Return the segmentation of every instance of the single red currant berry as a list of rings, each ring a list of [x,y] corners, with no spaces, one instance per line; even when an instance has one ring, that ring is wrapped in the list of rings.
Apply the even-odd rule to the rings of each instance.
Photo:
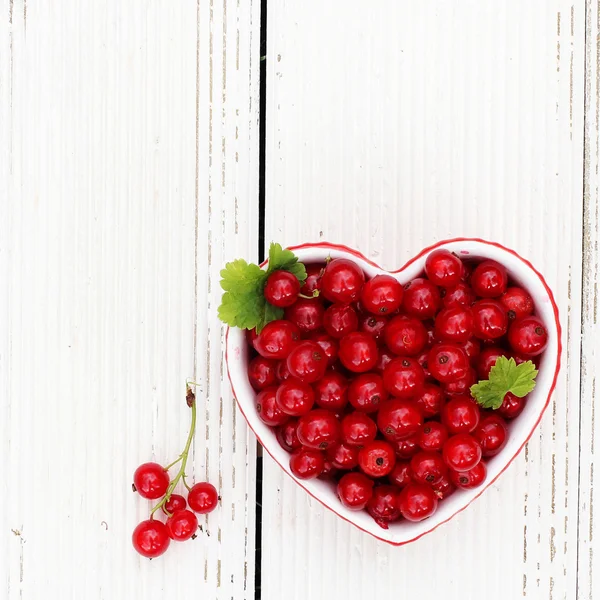
[[[338,473],[338,469],[325,457],[323,469],[320,475],[318,475],[318,479],[329,481],[333,480],[337,477]],[[318,451],[311,450],[311,452],[316,452]]]
[[[438,483],[447,472],[447,467],[443,460],[442,455],[438,452],[421,451],[414,456],[410,462],[410,466],[413,480],[417,483],[432,485]]]
[[[311,386],[297,379],[291,378],[280,384],[276,393],[276,400],[277,404],[282,411],[288,415],[298,417],[307,413],[312,409],[315,399],[315,395]]]
[[[508,279],[507,271],[505,267],[495,261],[487,260],[481,263],[476,267],[471,276],[470,281],[471,286],[476,295],[483,298],[495,298],[501,295],[506,291]]]
[[[460,307],[446,308],[442,309],[438,314],[435,320],[435,336],[441,341],[460,344],[467,342],[473,333],[474,325],[473,318],[470,308]]]
[[[195,534],[198,528],[198,520],[195,514],[189,510],[179,510],[167,519],[166,526],[170,537],[176,541],[185,541],[195,536]]]
[[[309,337],[310,340],[316,342],[321,347],[327,358],[327,362],[328,366],[332,366],[337,361],[339,344],[337,340],[325,333],[319,332],[313,332]]]
[[[427,257],[425,264],[425,271],[428,278],[433,283],[438,286],[447,288],[456,286],[460,282],[463,270],[462,262],[457,256],[445,249],[437,249],[430,253]]]
[[[319,299],[309,299],[299,298],[293,305],[285,309],[285,318],[295,325],[303,333],[307,333],[316,331],[322,328],[325,309],[322,303]]]
[[[378,359],[373,369],[373,370],[382,375],[385,367],[397,356],[392,353],[386,349],[381,348],[379,352]]]
[[[380,340],[384,333],[385,328],[388,322],[387,318],[370,314],[365,314],[359,318],[359,330],[374,337],[376,340]]]
[[[326,452],[328,458],[334,467],[341,470],[350,470],[358,465],[358,458],[359,448],[341,443],[329,447]]]
[[[374,482],[362,473],[357,472],[344,474],[338,483],[337,490],[338,496],[342,504],[347,508],[351,510],[360,510],[364,509],[371,498],[373,493]]]
[[[277,387],[273,386],[261,391],[257,396],[256,401],[256,408],[258,415],[262,422],[271,427],[281,425],[287,421],[290,417],[281,410],[276,400]]]
[[[458,346],[450,344],[437,344],[430,350],[428,360],[428,368],[434,378],[443,383],[448,383],[466,376],[470,367],[469,360],[463,349]]]
[[[156,558],[166,552],[170,544],[170,538],[167,528],[164,523],[154,519],[151,519],[140,522],[134,530],[132,536],[132,543],[136,551],[141,555],[147,558]]]
[[[510,356],[506,350],[496,346],[490,346],[483,349],[477,359],[476,364],[477,374],[480,379],[488,379],[491,368],[496,364],[497,359],[501,356]]]
[[[405,461],[399,462],[397,461],[394,467],[388,476],[388,480],[393,484],[397,486],[401,489],[407,485],[412,482],[410,464],[410,462]]]
[[[300,292],[307,296],[311,296],[320,289],[320,281],[326,265],[322,263],[305,264],[307,276],[305,281],[301,288]]]
[[[274,306],[284,308],[292,305],[297,299],[300,292],[300,283],[297,277],[293,274],[287,271],[281,270],[277,270],[268,276],[264,289],[264,295],[267,302]]]
[[[290,453],[302,446],[297,436],[297,419],[291,419],[276,429],[276,437],[281,447]]]
[[[315,401],[318,406],[335,412],[341,410],[347,405],[348,399],[347,393],[348,387],[348,380],[339,372],[330,370],[326,372],[322,378],[314,384],[315,397]]]
[[[417,443],[422,450],[436,452],[440,452],[448,438],[448,431],[445,425],[436,421],[428,421],[423,424],[418,434]]]
[[[470,388],[477,383],[477,379],[475,371],[473,368],[469,368],[467,374],[464,378],[454,380],[452,382],[443,384],[443,391],[449,396],[458,395],[462,395],[470,393]]]
[[[404,309],[409,315],[424,319],[433,318],[438,311],[441,305],[441,299],[439,289],[430,281],[421,278],[417,278],[405,285],[402,305]]]
[[[427,331],[422,322],[413,317],[408,317],[400,315],[393,318],[389,321],[384,331],[384,337],[387,347],[396,354],[404,356],[416,356],[424,349],[428,341],[428,336]]]
[[[452,494],[456,489],[454,485],[450,480],[449,476],[445,475],[438,483],[431,486],[436,495],[439,500],[443,500]]]
[[[287,358],[287,367],[292,376],[297,378],[306,383],[312,383],[322,378],[327,368],[327,358],[323,350],[316,342],[310,341],[304,341],[295,346]]]
[[[507,314],[502,304],[495,300],[481,300],[472,305],[473,323],[473,332],[476,337],[485,340],[491,340],[496,339],[502,336],[507,332],[508,324],[508,319]]]
[[[356,312],[350,305],[344,304],[333,304],[324,312],[323,324],[327,333],[334,338],[341,338],[347,334],[357,330],[358,328],[358,316]]]
[[[275,371],[276,377],[277,382],[281,383],[281,382],[285,381],[291,377],[291,375],[287,367],[287,360],[280,360],[276,365]]]
[[[439,414],[445,399],[443,391],[438,385],[431,383],[425,383],[422,391],[414,400],[415,404],[419,407],[425,418],[430,418]]]
[[[399,497],[399,491],[396,487],[389,485],[382,485],[374,488],[372,497],[367,504],[367,511],[374,519],[378,525],[384,529],[388,529],[388,523],[398,520],[400,518]]]
[[[455,486],[462,489],[472,489],[480,486],[485,481],[487,474],[487,470],[484,462],[482,461],[470,470],[465,472],[450,471],[450,479]]]
[[[499,453],[505,445],[508,437],[508,432],[506,424],[504,420],[500,415],[492,414],[482,419],[473,434],[473,436],[482,448],[482,455],[485,457],[492,457]]]
[[[383,383],[386,390],[393,396],[399,398],[413,398],[421,394],[423,390],[425,382],[425,373],[423,369],[415,359],[407,357],[400,357],[393,360],[385,367],[383,375]]]
[[[168,515],[171,515],[180,510],[186,509],[187,505],[186,501],[184,497],[178,494],[171,494],[171,495],[162,508],[163,512]]]
[[[290,458],[290,469],[295,477],[299,479],[312,479],[317,477],[322,474],[325,466],[325,460],[323,455],[320,451],[308,448],[303,448],[294,452]]]
[[[388,399],[388,394],[384,387],[383,380],[381,376],[375,373],[365,373],[358,376],[352,380],[348,388],[348,399],[351,405],[357,410],[367,413],[376,412],[384,401]]]
[[[134,491],[137,491],[143,498],[150,499],[157,499],[165,495],[170,482],[170,478],[168,472],[159,464],[153,462],[149,462],[141,465],[134,471],[133,482]]]
[[[364,413],[358,412],[352,412],[343,418],[341,424],[341,433],[342,441],[349,446],[362,447],[371,442],[375,439],[377,432],[377,427],[375,422],[368,416]]]
[[[403,291],[401,284],[393,277],[389,275],[377,275],[365,283],[362,290],[361,297],[361,301],[364,308],[369,312],[376,315],[394,313],[400,306],[402,301]]]
[[[475,338],[471,338],[463,343],[458,345],[464,350],[472,365],[476,364],[476,361],[481,351],[481,345],[479,341]]]
[[[445,308],[452,308],[461,306],[464,307],[469,307],[476,301],[476,297],[471,287],[462,282],[454,287],[446,290],[442,300]]]
[[[451,469],[461,472],[468,471],[475,467],[481,459],[482,455],[482,450],[475,438],[468,434],[459,434],[450,437],[444,446],[443,451],[443,457],[446,463]]]
[[[254,347],[261,356],[272,359],[285,359],[289,354],[300,338],[300,334],[298,329],[292,322],[284,320],[277,320],[269,323],[265,326],[254,342]]]
[[[378,356],[378,352],[376,343],[373,337],[367,334],[360,332],[354,332],[347,335],[340,340],[339,354],[339,358],[343,366],[352,372],[361,373],[371,370],[375,366]]]
[[[381,406],[377,416],[377,421],[378,427],[384,437],[390,440],[399,440],[407,438],[418,432],[423,422],[423,417],[421,412],[417,405],[412,401],[401,399],[392,399]]]
[[[512,324],[509,331],[508,338],[511,348],[518,354],[527,357],[532,357],[541,354],[545,349],[548,343],[548,333],[541,319],[535,316],[528,316],[517,320]]]
[[[332,302],[349,303],[358,300],[365,280],[364,273],[357,264],[347,259],[339,258],[331,261],[326,267],[321,279],[321,292],[326,299]]]
[[[377,478],[382,477],[390,473],[394,466],[396,461],[394,449],[389,443],[381,440],[376,440],[369,443],[359,450],[358,459],[358,463],[361,470],[370,477]]]
[[[434,491],[430,486],[416,483],[412,483],[405,487],[400,494],[399,499],[399,506],[402,516],[407,520],[413,522],[419,522],[429,517],[436,511],[438,502],[438,497]]]
[[[275,361],[261,356],[257,356],[251,360],[248,366],[248,378],[253,388],[257,391],[259,391],[276,383],[276,365]]]
[[[341,434],[341,427],[339,422],[333,413],[327,410],[321,409],[315,409],[300,418],[297,429],[297,434],[300,441],[306,447],[318,450],[324,450],[331,445],[335,444],[340,440]]]
[[[446,427],[449,433],[452,435],[460,433],[470,433],[476,429],[479,423],[480,417],[480,411],[478,406],[470,396],[463,395],[454,397],[447,402],[442,409],[442,422]]]
[[[201,514],[206,514],[211,512],[216,508],[219,501],[219,497],[216,489],[211,483],[206,482],[194,484],[188,494],[188,503],[190,508],[195,512]]]
[[[409,437],[401,440],[390,440],[390,442],[394,447],[396,455],[400,460],[407,460],[411,458],[419,452],[420,448],[418,445],[418,432]]]
[[[497,410],[500,415],[506,419],[512,420],[520,415],[524,408],[525,404],[525,398],[527,397],[521,398],[516,396],[509,391],[505,396],[501,405]]]
[[[258,336],[258,335],[255,328],[248,330],[246,330],[245,334],[246,340],[249,346],[254,347],[254,342]]]
[[[425,375],[425,380],[427,381],[432,379],[432,376],[428,368],[429,348],[426,348],[425,350],[415,357],[416,360],[423,370]]]
[[[509,320],[519,319],[532,314],[534,309],[534,305],[533,300],[527,291],[519,287],[509,287],[506,291],[499,299],[500,301],[506,309]]]

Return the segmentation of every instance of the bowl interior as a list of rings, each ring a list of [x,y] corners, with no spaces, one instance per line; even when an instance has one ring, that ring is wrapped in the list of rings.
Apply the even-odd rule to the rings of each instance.
[[[248,351],[244,331],[230,328],[227,338],[227,362],[230,379],[238,404],[250,426],[265,449],[287,474],[307,491],[339,516],[378,538],[396,544],[401,544],[413,540],[430,531],[462,510],[488,487],[501,473],[518,453],[533,431],[546,407],[558,373],[560,352],[560,329],[557,310],[550,291],[543,279],[529,263],[510,250],[494,244],[478,240],[456,240],[441,243],[424,251],[396,272],[391,273],[403,284],[423,273],[426,258],[430,251],[442,246],[466,259],[493,259],[506,266],[511,279],[529,291],[535,303],[536,312],[547,325],[549,336],[548,346],[541,360],[536,388],[529,396],[523,412],[509,427],[509,437],[505,449],[487,462],[488,476],[485,485],[475,490],[459,490],[438,505],[438,509],[432,517],[419,523],[403,521],[391,523],[387,531],[379,527],[367,513],[347,510],[339,501],[333,483],[319,480],[302,481],[295,478],[289,470],[289,454],[281,448],[272,430],[261,422],[255,410],[255,393],[247,378]],[[350,258],[362,267],[367,277],[386,272],[358,253],[345,247],[324,244],[299,246],[294,251],[302,263],[323,262],[327,256]]]

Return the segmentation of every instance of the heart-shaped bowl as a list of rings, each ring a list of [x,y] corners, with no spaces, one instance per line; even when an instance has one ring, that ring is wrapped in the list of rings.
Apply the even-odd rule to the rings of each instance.
[[[245,332],[234,328],[227,330],[226,360],[230,380],[239,408],[263,447],[285,472],[312,496],[341,518],[379,539],[394,545],[401,545],[415,540],[446,522],[463,510],[489,487],[516,457],[532,434],[549,402],[559,374],[561,351],[561,332],[558,309],[551,291],[541,274],[526,260],[513,251],[495,243],[477,239],[458,238],[441,242],[424,250],[400,269],[391,273],[403,284],[422,274],[427,256],[433,249],[444,248],[466,259],[494,259],[506,267],[512,280],[527,289],[535,303],[536,312],[545,323],[549,337],[548,345],[541,359],[536,387],[529,396],[522,414],[510,424],[508,441],[502,451],[487,462],[488,476],[484,486],[471,490],[458,490],[439,504],[436,512],[428,519],[415,523],[403,520],[390,524],[387,530],[383,529],[364,511],[355,512],[344,507],[338,499],[334,483],[317,479],[301,480],[294,477],[289,468],[289,454],[279,445],[274,432],[259,419],[255,406],[256,393],[250,385],[247,374],[248,350]],[[379,273],[388,273],[356,251],[344,246],[322,243],[306,244],[291,248],[304,264],[324,262],[326,258],[349,258],[361,266],[368,279]]]

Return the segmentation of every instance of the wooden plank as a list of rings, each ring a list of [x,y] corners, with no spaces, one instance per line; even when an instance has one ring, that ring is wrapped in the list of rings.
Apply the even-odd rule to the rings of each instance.
[[[333,4],[307,0],[301,3],[270,3],[268,15],[267,184],[266,238],[289,244],[322,239],[352,245],[387,268],[396,268],[425,245],[456,235],[478,236],[499,241],[524,254],[544,273],[557,296],[564,327],[564,366],[552,405],[525,451],[485,495],[451,522],[416,543],[396,549],[374,541],[326,512],[289,481],[270,460],[265,464],[263,506],[263,599],[391,597],[400,590],[405,597],[464,599],[483,595],[490,600],[513,598],[572,598],[576,597],[579,427],[583,118],[585,6],[583,1],[426,3],[382,2],[369,5],[356,1],[345,2],[343,11]]]
[[[178,2],[115,1],[83,3],[72,0],[48,3],[2,0],[0,18],[0,192],[1,196],[0,389],[2,412],[0,431],[3,468],[0,520],[0,579],[3,598],[65,597],[99,599],[187,597],[254,598],[254,445],[242,420],[235,414],[229,386],[222,380],[221,327],[215,317],[221,261],[241,254],[254,257],[257,251],[259,2],[205,0]],[[144,460],[169,461],[181,451],[189,426],[189,411],[184,402],[185,380],[195,374],[199,384],[200,415],[194,446],[193,476],[218,483],[222,499],[220,509],[202,521],[203,531],[193,543],[173,544],[166,556],[151,562],[138,558],[130,544],[131,530],[148,512],[149,504],[131,493],[132,470]]]

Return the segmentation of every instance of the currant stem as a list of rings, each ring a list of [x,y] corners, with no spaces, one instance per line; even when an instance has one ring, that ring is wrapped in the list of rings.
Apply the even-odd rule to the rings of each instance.
[[[177,474],[170,483],[164,496],[159,503],[154,506],[150,514],[151,520],[156,511],[163,507],[170,498],[179,480],[183,478],[184,483],[187,489],[190,489],[185,480],[185,470],[192,441],[194,436],[196,424],[196,406],[195,397],[188,384],[186,399],[188,403],[191,407],[192,413],[190,429],[185,447],[178,460],[172,464],[176,464],[181,460],[181,464]]]
[[[180,455],[177,459],[164,468],[165,471],[167,471],[171,468],[176,464],[182,460],[183,456],[184,455]]]
[[[299,297],[306,299],[312,299],[318,297],[320,294],[319,290],[314,290],[311,295],[304,295],[306,294],[299,293],[298,296]]]

